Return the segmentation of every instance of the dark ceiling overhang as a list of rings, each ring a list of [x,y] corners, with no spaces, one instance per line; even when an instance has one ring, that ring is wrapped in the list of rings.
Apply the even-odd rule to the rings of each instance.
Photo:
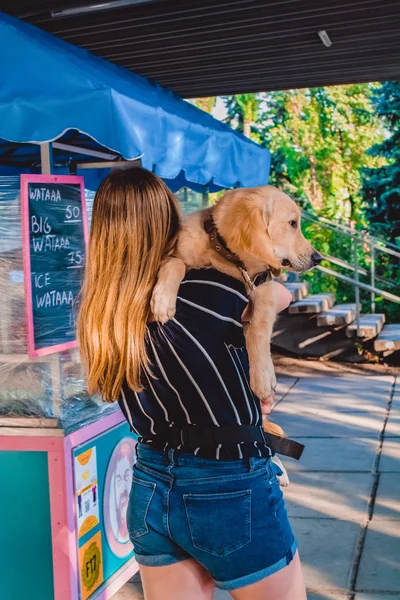
[[[52,17],[52,12],[94,4],[93,0],[83,2],[48,0],[2,0],[1,9],[14,16],[21,18],[95,54],[156,81],[185,98],[373,81],[400,79],[400,0],[163,0],[65,17]],[[317,33],[326,30],[332,43],[329,48],[324,45]]]

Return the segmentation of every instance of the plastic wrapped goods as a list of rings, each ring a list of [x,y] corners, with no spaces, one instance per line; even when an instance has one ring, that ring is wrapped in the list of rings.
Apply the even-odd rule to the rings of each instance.
[[[99,398],[89,396],[86,389],[84,374],[80,360],[79,351],[75,348],[34,358],[28,358],[23,264],[20,192],[20,177],[0,177],[0,417],[33,417],[56,418],[63,429],[70,431],[95,420],[101,416],[118,409],[117,405],[111,405],[101,402]],[[90,219],[94,194],[86,191],[87,212]]]

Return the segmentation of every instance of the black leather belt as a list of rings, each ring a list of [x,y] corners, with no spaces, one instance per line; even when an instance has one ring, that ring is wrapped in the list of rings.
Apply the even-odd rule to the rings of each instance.
[[[243,425],[226,426],[220,427],[214,425],[206,426],[189,425],[182,428],[173,426],[158,433],[155,439],[159,442],[167,443],[173,446],[179,446],[190,448],[195,448],[203,446],[217,446],[220,444],[252,443],[257,442],[265,444],[273,450],[273,452],[299,460],[304,450],[304,445],[290,439],[278,436],[265,432],[261,426]]]

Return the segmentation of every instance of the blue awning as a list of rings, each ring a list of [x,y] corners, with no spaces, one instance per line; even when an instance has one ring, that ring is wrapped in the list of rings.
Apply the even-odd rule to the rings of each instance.
[[[143,166],[154,171],[176,188],[186,185],[196,190],[208,187],[210,191],[238,186],[247,187],[267,184],[271,157],[268,151],[159,85],[112,64],[24,22],[0,12],[0,164],[11,165],[25,157],[24,169],[28,169],[28,154],[36,150],[32,144],[52,141],[76,144],[111,150],[127,160],[141,157]],[[15,148],[10,152],[10,142],[31,144],[22,149]],[[59,161],[63,158],[62,151],[58,151]]]

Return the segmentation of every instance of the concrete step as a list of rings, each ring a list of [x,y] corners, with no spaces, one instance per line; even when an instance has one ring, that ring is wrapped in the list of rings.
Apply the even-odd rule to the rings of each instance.
[[[293,302],[298,302],[305,298],[308,294],[309,286],[307,282],[292,282],[284,284],[293,297]]]
[[[376,337],[381,331],[384,325],[385,321],[385,314],[366,314],[364,315],[360,315],[360,327],[357,336],[357,324],[354,320],[346,329],[346,336],[350,338],[355,337],[363,338],[367,339]]]
[[[382,352],[389,350],[400,350],[400,324],[390,324],[385,326],[380,334],[377,338],[374,343],[374,347],[375,351]]]
[[[315,294],[308,297],[300,301],[296,302],[289,307],[289,314],[300,314],[304,313],[313,314],[318,314],[324,311],[328,310],[332,308],[335,302],[335,296],[332,294]]]
[[[356,303],[348,303],[346,304],[340,304],[336,305],[331,309],[320,314],[317,319],[317,323],[318,327],[335,326],[340,326],[347,325],[351,323],[355,320],[356,316]]]

